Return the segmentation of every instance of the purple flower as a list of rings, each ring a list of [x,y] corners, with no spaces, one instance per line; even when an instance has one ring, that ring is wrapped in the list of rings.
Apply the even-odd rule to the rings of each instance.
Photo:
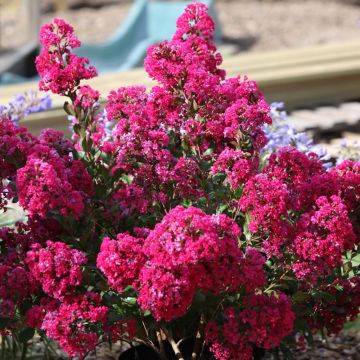
[[[38,97],[38,93],[35,91],[28,91],[23,94],[19,94],[15,95],[13,99],[9,104],[4,106],[0,106],[0,113],[2,116],[6,116],[10,118],[13,122],[17,122],[27,117],[32,113],[44,111],[50,109],[52,106],[52,101],[49,95],[47,94],[40,98]]]
[[[292,145],[300,151],[307,154],[312,152],[316,153],[323,162],[323,164],[327,169],[333,165],[330,161],[330,156],[325,149],[320,146],[314,144],[312,139],[304,132],[298,132],[289,124],[286,111],[284,111],[284,103],[280,102],[277,102],[270,105],[271,110],[270,115],[272,119],[272,124],[264,124],[263,129],[268,141],[266,145],[262,150],[264,155],[267,156],[283,146]]]

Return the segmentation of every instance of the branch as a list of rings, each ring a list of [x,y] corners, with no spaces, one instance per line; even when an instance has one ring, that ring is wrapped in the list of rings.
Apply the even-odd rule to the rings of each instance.
[[[156,332],[159,344],[160,350],[160,356],[161,360],[166,360],[166,355],[163,341],[162,337],[161,330],[162,329],[156,331]]]
[[[203,336],[205,324],[205,319],[203,314],[201,314],[200,319],[198,330],[196,334],[196,338],[192,354],[192,359],[195,360],[198,358],[203,342],[204,337]]]
[[[147,341],[139,338],[137,338],[135,336],[134,341],[144,345],[151,348],[153,350],[160,356],[161,355],[159,350],[151,341]]]
[[[185,359],[182,354],[178,346],[178,345],[168,331],[164,328],[160,329],[163,331],[171,345],[177,359],[180,360],[185,360]]]

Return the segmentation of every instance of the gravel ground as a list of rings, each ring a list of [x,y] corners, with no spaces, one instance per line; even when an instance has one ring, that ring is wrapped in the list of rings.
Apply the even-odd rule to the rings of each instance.
[[[336,42],[342,42],[353,39],[360,39],[360,6],[343,0],[338,1],[332,0],[306,0],[290,1],[238,0],[236,1],[218,2],[219,17],[223,28],[225,40],[232,41],[239,46],[240,50],[256,51],[271,50],[285,48],[302,47],[317,44]]]
[[[360,0],[355,0],[216,0],[216,5],[222,27],[225,42],[234,45],[236,51],[265,51],[286,48],[306,46],[316,44],[360,39]],[[90,0],[86,1],[74,0],[67,0],[71,6],[70,10],[60,13],[54,13],[51,0],[42,0],[43,8],[45,13],[42,17],[42,22],[50,21],[55,15],[63,17],[73,24],[81,40],[85,42],[95,42],[102,41],[111,35],[126,16],[132,2],[128,0]],[[24,37],[26,33],[25,13],[21,9],[20,0],[0,0],[0,44],[3,49],[16,46],[24,42]],[[84,3],[89,4],[85,8]]]
[[[298,351],[294,353],[294,360],[360,360],[360,332],[341,332],[337,337],[329,337],[325,340],[318,336],[315,337],[314,342],[314,349],[303,352]],[[117,360],[120,349],[115,349],[118,351],[110,350],[106,345],[98,348],[96,355],[89,355],[89,360]],[[274,358],[266,355],[264,360],[274,360]],[[280,359],[283,359],[280,354]]]
[[[326,341],[319,337],[315,338],[315,345],[314,350],[303,353],[297,353],[295,359],[298,360],[320,360],[324,359],[331,360],[335,360],[339,359],[344,360],[360,360],[360,332],[343,332],[338,335],[339,336],[327,338]]]

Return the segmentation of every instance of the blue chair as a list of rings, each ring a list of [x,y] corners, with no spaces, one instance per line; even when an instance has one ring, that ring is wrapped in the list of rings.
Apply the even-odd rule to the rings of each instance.
[[[176,20],[183,12],[187,4],[193,1],[163,1],[136,0],[128,16],[125,21],[113,35],[106,42],[99,44],[83,44],[81,48],[77,49],[77,53],[90,59],[90,63],[95,66],[100,73],[116,71],[124,71],[136,67],[141,66],[145,57],[147,49],[150,45],[166,39],[170,39],[176,30]],[[203,2],[209,7],[209,11],[215,22],[217,31],[215,37],[217,41],[220,39],[220,30],[217,19],[213,0],[204,0]]]

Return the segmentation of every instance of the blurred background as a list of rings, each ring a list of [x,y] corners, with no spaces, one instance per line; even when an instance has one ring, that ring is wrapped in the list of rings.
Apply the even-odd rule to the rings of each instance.
[[[298,47],[327,43],[348,41],[360,38],[360,0],[216,0],[215,5],[223,35],[223,41],[234,46],[233,51],[246,51],[255,52]],[[134,1],[130,0],[0,0],[0,48],[2,52],[21,46],[28,41],[28,2],[40,3],[41,15],[40,23],[50,22],[55,16],[61,16],[73,25],[80,39],[84,42],[102,42],[113,34],[126,17]]]

